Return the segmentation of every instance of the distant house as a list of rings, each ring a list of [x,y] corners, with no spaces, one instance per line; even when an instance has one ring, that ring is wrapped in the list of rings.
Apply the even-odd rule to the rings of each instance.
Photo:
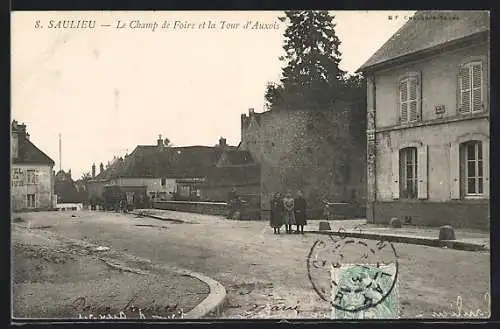
[[[489,13],[485,11],[423,11],[417,13],[370,58],[359,70],[366,74],[368,81],[367,98],[368,180],[368,198],[367,217],[369,222],[386,223],[393,217],[398,217],[411,224],[437,226],[447,224],[465,227],[488,228],[490,220],[489,210],[490,116],[490,58]]]
[[[253,195],[258,199],[260,192],[260,165],[256,163],[249,151],[244,151],[236,149],[226,151],[222,153],[216,165],[207,174],[207,178],[202,188],[204,199],[212,201],[227,201],[229,192],[235,187],[238,195]]]
[[[54,184],[54,175],[53,171],[54,161],[42,151],[33,144],[30,140],[24,124],[19,124],[14,120],[11,126],[11,159],[12,163],[11,176],[11,209],[14,211],[34,209],[48,209],[55,207]]]
[[[201,188],[211,170],[215,168],[222,154],[235,148],[226,144],[225,139],[221,139],[216,147],[202,146],[170,147],[164,144],[163,140],[158,139],[156,145],[138,145],[132,153],[122,158],[115,159],[111,164],[88,183],[89,195],[102,195],[102,188],[107,185],[118,185],[123,187],[140,186],[146,187],[148,195],[151,200],[199,200],[204,199]]]

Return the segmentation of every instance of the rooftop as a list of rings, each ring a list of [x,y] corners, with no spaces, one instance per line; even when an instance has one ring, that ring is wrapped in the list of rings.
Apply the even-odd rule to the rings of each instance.
[[[410,55],[442,45],[478,34],[490,30],[490,19],[488,11],[419,11],[406,23],[378,50],[357,70],[364,71],[392,60]]]

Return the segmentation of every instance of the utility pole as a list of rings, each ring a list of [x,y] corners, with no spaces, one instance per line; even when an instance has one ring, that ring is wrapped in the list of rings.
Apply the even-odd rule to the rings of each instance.
[[[61,135],[59,132],[59,162],[60,172],[62,169],[62,154],[61,139]]]

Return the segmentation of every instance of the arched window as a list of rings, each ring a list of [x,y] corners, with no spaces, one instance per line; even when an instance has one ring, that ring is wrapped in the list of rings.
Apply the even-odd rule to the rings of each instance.
[[[483,189],[483,151],[482,141],[468,141],[460,144],[460,179],[462,196],[482,196],[484,192]]]
[[[399,153],[399,161],[400,193],[399,197],[402,198],[414,199],[418,197],[418,182],[417,159],[417,147],[408,147],[400,150]]]

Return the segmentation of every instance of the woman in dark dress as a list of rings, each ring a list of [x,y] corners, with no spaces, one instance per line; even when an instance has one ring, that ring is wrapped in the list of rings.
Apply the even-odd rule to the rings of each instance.
[[[280,229],[283,224],[282,218],[282,204],[281,197],[280,193],[276,193],[272,199],[271,202],[271,211],[270,222],[271,228],[272,226],[274,230],[274,234],[280,234]]]
[[[294,201],[295,219],[296,224],[297,228],[296,233],[299,233],[299,225],[300,227],[300,233],[304,234],[304,225],[306,225],[307,224],[306,219],[307,218],[306,211],[307,206],[306,201],[303,195],[302,191],[299,190],[296,197]]]

